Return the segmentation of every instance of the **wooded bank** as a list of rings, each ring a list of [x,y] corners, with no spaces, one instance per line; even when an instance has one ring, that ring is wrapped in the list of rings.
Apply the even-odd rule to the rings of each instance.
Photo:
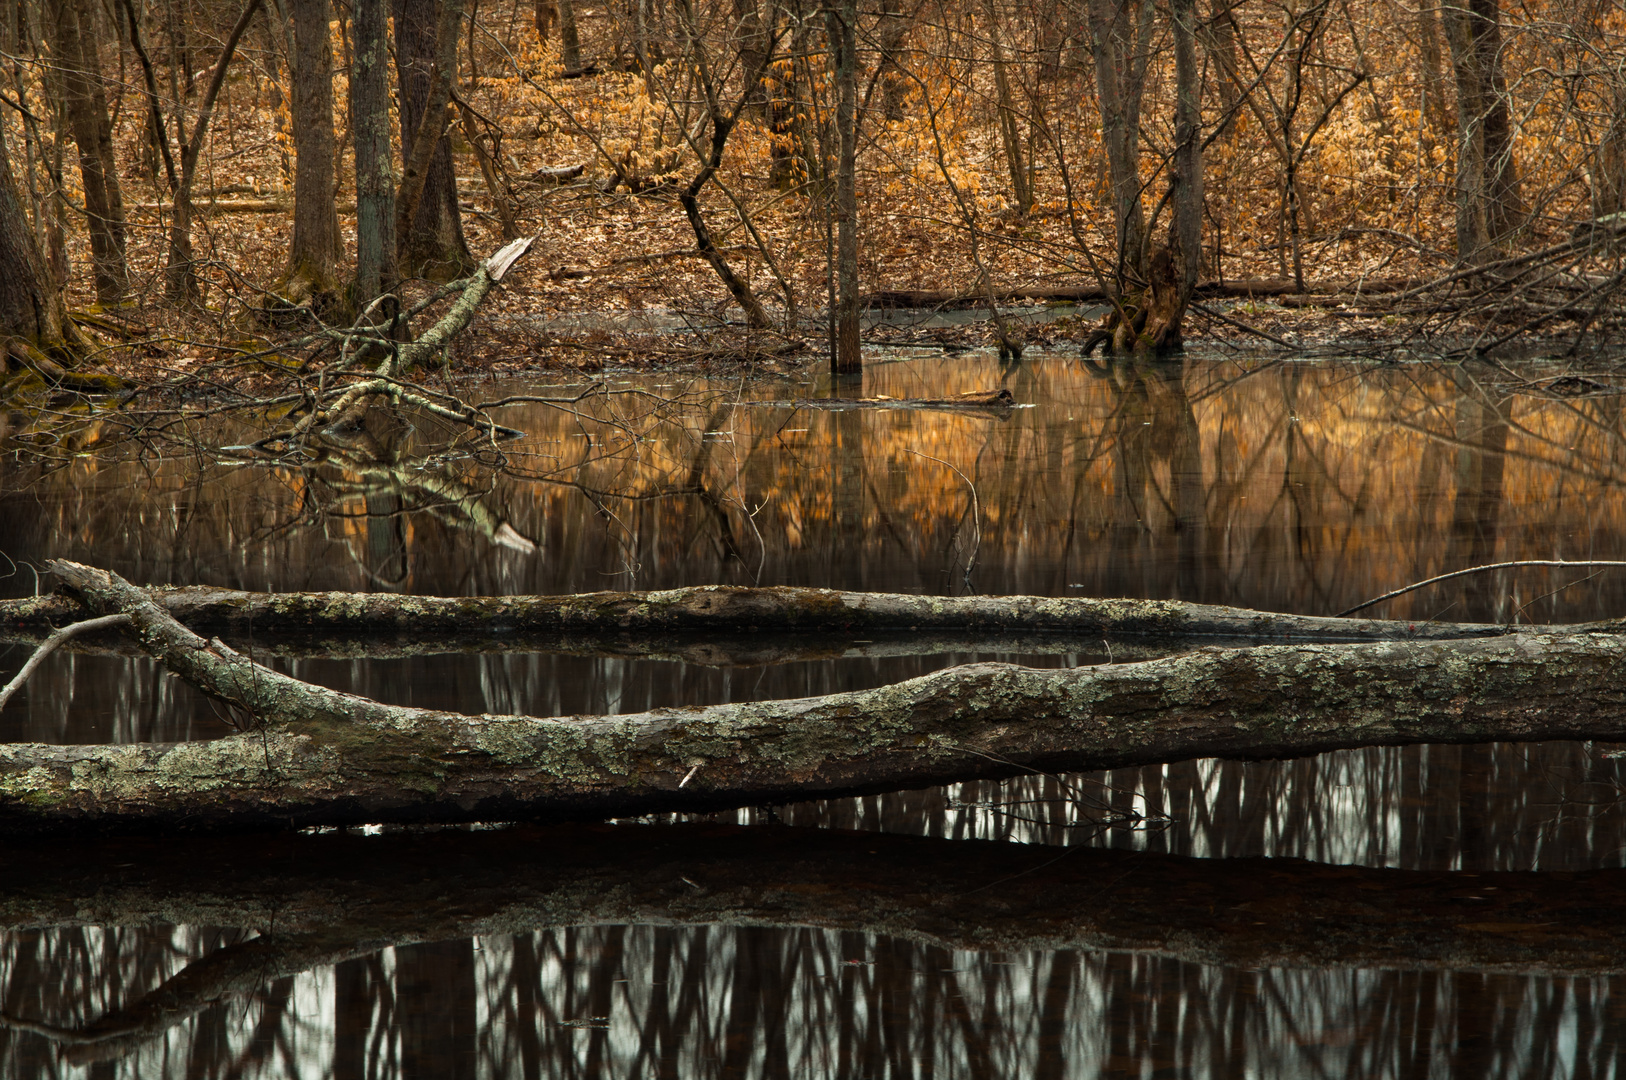
[[[128,614],[143,648],[188,682],[242,712],[244,733],[208,743],[98,746],[0,745],[0,832],[254,828],[394,821],[472,821],[619,816],[827,798],[1045,770],[1089,770],[1208,757],[1277,758],[1362,746],[1551,739],[1626,740],[1626,685],[1618,678],[1626,637],[1602,634],[1518,634],[1486,639],[1214,648],[1142,663],[1044,670],[990,663],[961,666],[878,689],[803,699],[667,709],[620,716],[548,718],[459,714],[398,707],[298,682],[181,626],[141,590],[106,572],[60,561],[52,567],[99,614]]]

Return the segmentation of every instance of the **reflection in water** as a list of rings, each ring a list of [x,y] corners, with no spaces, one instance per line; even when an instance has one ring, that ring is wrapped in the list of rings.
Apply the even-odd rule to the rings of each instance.
[[[369,430],[301,461],[246,464],[210,449],[243,441],[240,432],[211,432],[193,452],[132,461],[82,456],[50,470],[6,467],[0,549],[19,563],[63,556],[108,566],[134,580],[284,590],[322,588],[464,594],[656,588],[687,584],[810,584],[869,590],[1163,597],[1328,615],[1411,581],[1478,563],[1526,558],[1626,559],[1626,428],[1618,395],[1571,399],[1496,390],[1461,368],[1212,361],[1092,369],[1071,358],[1038,357],[1003,374],[982,362],[921,360],[871,367],[862,394],[932,398],[1004,384],[1026,405],[1006,417],[906,410],[830,411],[750,404],[803,396],[807,388],[694,381],[671,403],[642,394],[504,412],[529,437],[506,447],[506,468],[477,454],[423,457],[413,429]],[[42,1034],[0,1027],[0,1075],[165,1077],[760,1076],[1608,1075],[1620,1072],[1622,1017],[1609,980],[1373,971],[1243,970],[1123,953],[969,954],[865,933],[615,925],[392,946],[307,970],[268,973],[237,1000],[207,1008],[119,1059],[71,1048],[62,1062]],[[1554,745],[1359,750],[1288,763],[1198,762],[778,808],[783,821],[948,837],[1112,846],[1217,857],[1276,855],[1430,870],[1573,870],[1626,864],[1620,762],[1606,746]],[[861,657],[746,667],[527,652],[348,660],[276,659],[279,670],[407,705],[554,715],[821,693],[880,684],[969,659],[1098,664],[1115,644],[1069,654]],[[5,1011],[73,1028],[114,1013],[192,961],[242,937],[191,927],[51,928],[0,935]],[[61,653],[0,717],[0,739],[66,742],[204,739],[226,730],[212,706],[141,659]],[[1390,602],[1379,614],[1399,618],[1562,622],[1616,616],[1626,609],[1626,575],[1538,570],[1467,577]],[[34,588],[25,572],[9,580],[12,595]]]
[[[395,947],[297,975],[275,977],[244,997],[214,1007],[109,1061],[110,1048],[70,1047],[60,1063],[49,1039],[0,1027],[0,1071],[16,1080],[61,1076],[189,1076],[474,1078],[569,1077],[1090,1077],[1291,1075],[1575,1077],[1615,1075],[1624,1052],[1619,979],[1350,970],[1237,970],[1127,953],[1025,952],[989,955],[833,930],[630,926],[583,928]],[[221,937],[206,931],[157,928],[8,934],[0,966],[9,1011],[70,1023],[87,1021],[207,950]]]
[[[1398,586],[1480,560],[1617,558],[1626,553],[1626,432],[1618,395],[1572,399],[1492,392],[1455,368],[1214,362],[1115,367],[1099,378],[1075,360],[1039,357],[1005,376],[1021,407],[1006,417],[920,410],[832,410],[752,406],[751,399],[786,401],[807,388],[696,382],[670,405],[639,396],[589,399],[574,407],[513,406],[503,418],[531,435],[505,447],[505,470],[471,455],[415,458],[413,430],[372,433],[297,465],[216,460],[208,448],[242,436],[218,432],[197,453],[125,462],[83,456],[41,475],[11,467],[0,545],[13,559],[96,559],[134,580],[278,590],[394,588],[451,595],[568,592],[720,583],[789,584],[935,593],[958,590],[973,531],[969,479],[982,512],[973,587],[985,593],[1162,597],[1327,615]],[[1626,595],[1626,577],[1534,570],[1454,583],[1389,602],[1386,617],[1561,622],[1617,614]],[[871,368],[864,394],[935,397],[993,385],[997,372],[977,362],[910,361]],[[33,588],[26,573],[11,581],[16,593]]]

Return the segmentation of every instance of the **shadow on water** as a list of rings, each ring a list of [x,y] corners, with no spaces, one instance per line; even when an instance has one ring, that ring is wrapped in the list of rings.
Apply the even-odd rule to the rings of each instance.
[[[716,852],[671,839],[674,823],[621,826],[686,858],[624,852],[622,880],[557,860],[570,830],[278,839],[244,863],[263,877],[231,893],[228,849],[185,843],[67,848],[57,857],[92,879],[58,882],[30,849],[0,852],[0,1009],[23,1024],[0,1029],[4,1076],[1168,1076],[1265,1074],[1586,1076],[1619,1071],[1621,1021],[1610,963],[1551,965],[1553,926],[1619,922],[1600,905],[1554,915],[1570,874],[1616,873],[1626,849],[1620,758],[1601,744],[1365,749],[1288,762],[1201,761],[745,811],[705,828],[711,845],[761,843],[755,894],[726,874]],[[22,565],[62,556],[110,567],[137,581],[286,590],[323,588],[467,595],[732,584],[802,584],[906,592],[1160,597],[1327,615],[1408,582],[1478,563],[1530,558],[1626,559],[1626,431],[1619,395],[1564,397],[1464,368],[1200,360],[1100,368],[1043,355],[1013,367],[933,359],[874,365],[845,397],[938,398],[1005,385],[1025,407],[999,412],[798,407],[816,387],[665,377],[620,382],[576,405],[515,405],[500,418],[529,434],[512,445],[448,449],[428,421],[324,440],[303,457],[252,458],[243,432],[194,424],[186,441],[3,463],[0,549]],[[885,684],[971,659],[1074,666],[1155,656],[1157,642],[1051,640],[837,640],[787,658],[771,643],[675,642],[665,655],[622,655],[600,643],[517,640],[479,652],[458,641],[346,644],[261,637],[238,643],[285,672],[400,704],[560,716],[816,694]],[[209,704],[138,657],[90,646],[52,658],[0,718],[0,739],[64,743],[204,739],[227,730]],[[1428,934],[1405,940],[1411,959],[1310,927],[1324,952],[1243,954],[1247,941],[1290,949],[1295,915],[1351,896],[1430,897],[1453,912],[1492,902],[1479,874],[1527,871],[1525,904],[1452,924],[1509,951],[1501,968],[1454,955],[1424,963]],[[1621,615],[1626,574],[1530,570],[1464,578],[1389,602],[1388,617],[1558,623]],[[1099,928],[1139,882],[1165,899],[1142,925]],[[1066,926],[1007,910],[1038,894],[1077,903]],[[1340,910],[1341,925],[1396,929],[1399,909]],[[1264,883],[1303,909],[1234,900]],[[874,850],[917,876],[913,887],[866,864]],[[158,885],[169,856],[210,869]],[[1290,856],[1365,870],[1245,862]],[[817,878],[818,857],[847,865],[846,877]],[[1355,874],[1316,894],[1317,874]],[[13,595],[33,590],[26,570],[8,580]],[[1150,939],[1184,926],[1181,949]]]

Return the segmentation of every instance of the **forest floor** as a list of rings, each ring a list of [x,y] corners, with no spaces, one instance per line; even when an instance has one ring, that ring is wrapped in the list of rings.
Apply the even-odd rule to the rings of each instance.
[[[699,257],[672,180],[684,176],[680,158],[636,195],[617,183],[608,152],[648,130],[651,120],[628,106],[631,76],[616,74],[551,83],[550,102],[538,103],[536,78],[487,78],[462,92],[501,130],[499,192],[490,190],[461,131],[453,130],[454,159],[469,249],[481,258],[504,243],[494,199],[506,199],[522,234],[536,233],[538,241],[455,344],[452,370],[467,373],[602,369],[686,363],[770,372],[822,364],[827,351],[821,320],[827,301],[827,212],[822,200],[768,183],[768,135],[755,121],[742,124],[721,174],[745,215],[722,192],[708,188],[702,201],[719,247],[782,325],[747,334],[715,272]],[[140,154],[138,111],[128,101],[116,126],[131,226],[132,302],[121,315],[138,329],[134,342],[109,341],[106,367],[141,381],[171,378],[257,342],[263,347],[297,335],[299,322],[271,323],[262,310],[284,266],[291,224],[292,161],[275,81],[262,57],[230,79],[199,185],[196,239],[205,291],[202,306],[180,311],[160,298],[167,193]],[[1223,234],[1221,265],[1207,257],[1206,279],[1278,283],[1269,296],[1216,296],[1188,315],[1188,343],[1247,349],[1346,345],[1377,354],[1416,340],[1416,324],[1362,291],[1380,281],[1393,290],[1433,278],[1451,267],[1449,192],[1433,191],[1417,202],[1416,230],[1344,227],[1303,241],[1304,294],[1278,295],[1291,263],[1277,222]],[[1035,209],[1019,217],[996,192],[971,201],[978,253],[963,212],[921,174],[887,166],[865,173],[861,195],[861,287],[866,291],[917,290],[980,295],[979,256],[995,289],[1021,309],[1020,292],[1090,287],[1099,281],[1089,260],[1112,248],[1094,209],[1060,197],[1042,170]],[[940,347],[949,352],[993,347],[993,326],[967,312],[955,326],[881,325],[866,333],[866,344]],[[70,219],[60,263],[70,309],[94,310],[85,238]],[[1066,348],[1098,325],[1087,304],[1079,315],[1035,320],[1025,331],[1031,345]],[[996,149],[974,131],[961,141],[957,163],[992,193],[1000,177]],[[349,260],[354,258],[353,166],[341,155],[339,212]],[[584,165],[580,179],[556,184],[548,170]],[[405,298],[426,294],[432,283],[408,282]]]

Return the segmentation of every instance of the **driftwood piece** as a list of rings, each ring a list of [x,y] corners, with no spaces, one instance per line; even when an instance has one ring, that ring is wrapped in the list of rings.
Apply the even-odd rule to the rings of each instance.
[[[1167,600],[976,596],[960,597],[858,592],[799,587],[702,586],[650,592],[603,592],[548,596],[442,597],[336,592],[264,593],[192,586],[143,588],[148,597],[176,619],[199,630],[369,632],[424,634],[542,632],[643,634],[705,632],[826,632],[852,635],[891,630],[1059,632],[1114,639],[1125,634],[1164,638],[1218,637],[1256,641],[1323,641],[1438,640],[1506,635],[1510,628],[1500,624],[1431,622],[1293,615]],[[87,607],[72,594],[57,593],[0,603],[0,623],[14,628],[62,624],[84,617]],[[1538,629],[1556,633],[1626,633],[1626,619]]]
[[[182,678],[254,719],[244,734],[201,744],[92,746],[0,745],[0,832],[270,827],[393,821],[463,821],[634,815],[852,795],[1041,770],[1100,769],[1208,757],[1281,758],[1362,746],[1551,739],[1626,740],[1625,637],[1599,634],[1520,634],[1488,639],[1211,649],[1143,663],[1037,670],[1002,664],[969,664],[882,688],[813,698],[660,710],[621,716],[546,718],[460,714],[391,706],[292,680],[178,624],[143,591],[106,572],[62,561],[52,567],[99,614],[128,614],[144,648]]]

